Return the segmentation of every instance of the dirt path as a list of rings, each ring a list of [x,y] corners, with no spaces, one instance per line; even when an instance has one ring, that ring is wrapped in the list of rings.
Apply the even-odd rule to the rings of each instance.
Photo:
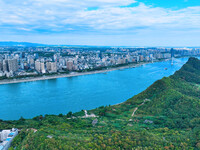
[[[139,109],[137,108],[145,104],[145,102],[150,101],[149,99],[145,99],[142,104],[141,104],[137,107],[135,108],[131,116],[132,118],[135,114],[135,112]]]

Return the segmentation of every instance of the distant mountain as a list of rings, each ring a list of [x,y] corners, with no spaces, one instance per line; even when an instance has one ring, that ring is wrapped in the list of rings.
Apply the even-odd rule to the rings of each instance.
[[[200,61],[196,58],[190,58],[186,64],[178,71],[173,75],[157,81],[143,92],[131,98],[124,103],[112,106],[103,106],[87,112],[83,111],[73,114],[70,112],[66,115],[52,115],[38,116],[32,119],[27,120],[23,118],[17,121],[0,121],[0,129],[11,128],[15,127],[21,129],[20,133],[13,141],[11,149],[19,150],[24,149],[30,150],[35,149],[80,149],[84,150],[89,149],[135,149],[139,150],[146,149],[162,149],[166,150],[183,149],[191,149],[196,150],[200,149]]]
[[[0,41],[0,46],[18,46],[31,47],[44,46],[48,46],[63,47],[78,48],[110,48],[110,46],[98,46],[82,45],[52,45],[46,44],[34,43],[24,42],[20,42],[6,41],[7,42]]]
[[[26,46],[24,47],[33,46],[45,46],[45,44],[32,43],[26,42],[15,42],[9,41],[7,42],[0,42],[0,46]]]

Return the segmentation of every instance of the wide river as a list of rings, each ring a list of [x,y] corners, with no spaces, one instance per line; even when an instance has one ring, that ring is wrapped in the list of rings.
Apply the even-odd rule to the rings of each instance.
[[[70,111],[75,112],[79,111],[83,109],[92,109],[104,105],[111,105],[123,102],[128,99],[144,90],[158,79],[172,75],[176,70],[180,69],[183,64],[189,59],[187,58],[180,58],[174,60],[174,64],[172,67],[171,61],[155,62],[157,63],[143,65],[139,67],[113,71],[105,73],[96,74],[72,77],[38,81],[22,83],[9,84],[5,85],[0,85],[0,119],[7,120],[11,120],[18,119],[22,116],[25,118],[31,118],[35,116],[49,114],[58,114],[62,113],[65,114]]]

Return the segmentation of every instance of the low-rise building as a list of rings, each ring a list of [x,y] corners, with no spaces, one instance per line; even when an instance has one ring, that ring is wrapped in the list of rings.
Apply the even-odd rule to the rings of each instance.
[[[8,149],[10,146],[13,140],[18,134],[18,129],[12,128],[14,129],[8,130],[0,130],[0,150],[8,150]]]

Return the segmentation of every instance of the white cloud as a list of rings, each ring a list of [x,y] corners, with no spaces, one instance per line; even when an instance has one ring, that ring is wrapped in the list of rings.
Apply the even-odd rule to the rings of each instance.
[[[17,28],[18,30],[31,31],[33,30],[29,28],[25,28],[21,27],[23,28]]]
[[[134,0],[73,0],[75,1],[71,0],[35,0],[34,2],[38,3],[40,5],[58,5],[79,7],[100,7],[104,6],[102,7],[113,6],[124,6],[137,2]]]
[[[125,29],[139,27],[168,27],[191,28],[200,28],[200,7],[196,7],[183,9],[175,11],[169,9],[159,8],[160,7],[155,8],[149,7],[141,3],[139,6],[135,7],[120,8],[118,7],[107,8],[90,11],[79,11],[75,13],[73,17],[68,18],[64,20],[64,23],[69,24],[82,24],[97,29]]]
[[[168,28],[171,30],[175,29],[182,30],[189,30],[196,29],[200,30],[200,7],[190,7],[178,10],[174,10],[157,7],[148,6],[142,3],[137,6],[133,7],[119,7],[122,6],[126,6],[137,2],[134,0],[20,0],[16,1],[10,0],[0,0],[0,26],[11,26],[10,28],[26,29],[26,31],[31,31],[44,29],[50,32],[63,31],[74,31],[84,29],[96,31],[100,32],[107,31],[119,32],[122,31],[136,31],[142,28],[164,29]],[[89,7],[99,7],[96,9],[88,10]]]

